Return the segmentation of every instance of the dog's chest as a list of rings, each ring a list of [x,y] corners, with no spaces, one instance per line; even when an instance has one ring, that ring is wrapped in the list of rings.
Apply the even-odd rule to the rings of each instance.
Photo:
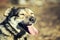
[[[5,25],[0,25],[0,28],[1,32],[0,30],[1,34],[5,34],[11,36],[10,32],[8,32],[8,30],[3,26]]]
[[[2,32],[3,33],[9,36],[12,36],[13,34],[12,34],[2,25],[0,25],[0,29]],[[13,33],[15,34],[14,35],[17,35],[19,33],[12,29],[12,27],[10,25],[6,24],[7,28]],[[23,33],[21,38],[17,38],[20,39],[21,39],[21,40],[25,38],[28,34],[29,33]]]
[[[11,34],[15,35],[20,32],[20,29],[17,29],[17,27],[13,25],[12,26],[8,24],[7,23],[4,27],[4,25],[0,25],[0,29],[2,32],[3,33],[7,35],[11,36]],[[6,26],[6,27],[5,28],[5,26]]]
[[[16,35],[18,32],[19,31],[15,29],[17,29],[16,26],[14,26],[6,24],[7,28],[8,29],[12,32],[9,33]],[[8,31],[8,30],[7,29],[7,31]]]

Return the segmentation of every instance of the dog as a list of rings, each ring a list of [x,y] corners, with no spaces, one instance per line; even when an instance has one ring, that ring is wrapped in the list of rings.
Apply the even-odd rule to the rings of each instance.
[[[38,34],[38,30],[34,27],[31,26],[35,23],[36,19],[34,15],[34,13],[31,9],[23,7],[13,7],[8,9],[7,9],[4,15],[6,17],[4,21],[0,23],[0,35],[7,36],[12,36],[13,35],[14,36],[14,40],[19,40],[17,39],[21,40],[18,38],[22,38],[23,35],[27,33],[26,32],[29,34],[35,35]],[[25,40],[27,40],[25,36],[24,39]],[[2,40],[1,37],[0,39]]]

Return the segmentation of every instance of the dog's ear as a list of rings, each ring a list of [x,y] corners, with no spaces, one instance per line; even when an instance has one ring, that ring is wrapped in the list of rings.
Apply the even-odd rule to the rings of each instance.
[[[10,13],[12,16],[17,14],[14,12],[17,12],[18,9],[15,7],[10,7],[12,8],[8,8],[5,12],[4,16],[8,16]]]
[[[4,16],[8,16],[9,12],[10,14],[11,8],[9,8],[5,11]]]

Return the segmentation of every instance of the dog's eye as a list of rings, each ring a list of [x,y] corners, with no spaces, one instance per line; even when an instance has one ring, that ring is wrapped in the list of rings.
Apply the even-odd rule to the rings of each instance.
[[[23,15],[25,14],[21,14],[19,15]]]
[[[31,14],[33,14],[32,12]]]

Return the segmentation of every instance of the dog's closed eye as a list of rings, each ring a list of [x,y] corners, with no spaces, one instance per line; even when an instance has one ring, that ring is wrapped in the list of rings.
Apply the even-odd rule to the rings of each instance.
[[[33,14],[32,12],[31,14]]]
[[[21,14],[19,15],[23,15],[25,14]]]

